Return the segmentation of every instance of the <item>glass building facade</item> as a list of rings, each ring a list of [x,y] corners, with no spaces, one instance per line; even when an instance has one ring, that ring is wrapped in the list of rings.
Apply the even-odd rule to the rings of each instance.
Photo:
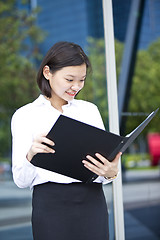
[[[80,45],[84,48],[86,47],[88,37],[103,38],[104,34],[103,22],[103,18],[102,1],[98,0],[80,0],[82,1],[74,0],[48,0],[47,2],[42,0],[30,0],[31,7],[39,6],[41,10],[37,17],[37,24],[47,33],[47,37],[41,47],[42,52],[46,52],[55,42],[60,41],[72,41]],[[146,48],[149,44],[157,39],[160,35],[160,27],[159,23],[160,19],[160,0],[146,0],[145,4],[143,17],[139,44],[139,48]],[[122,42],[125,42],[127,26],[130,12],[131,8],[132,0],[124,1],[126,0],[113,0],[114,32],[115,38]]]
[[[98,0],[84,0],[80,1],[70,0],[64,1],[66,0],[60,0],[48,1],[46,2],[42,0],[37,0],[37,6],[41,7],[41,11],[37,17],[37,23],[42,29],[46,31],[47,35],[45,42],[42,45],[42,51],[46,52],[55,42],[60,41],[68,41],[75,42],[85,48],[88,36],[90,36],[98,38],[103,37],[103,25],[102,6],[102,2]]]

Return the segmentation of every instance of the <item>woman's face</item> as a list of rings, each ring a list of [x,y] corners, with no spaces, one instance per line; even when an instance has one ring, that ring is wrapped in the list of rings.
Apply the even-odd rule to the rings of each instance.
[[[72,100],[80,90],[84,87],[84,83],[86,76],[86,64],[83,64],[79,66],[71,66],[65,67],[59,70],[52,74],[51,72],[49,75],[48,80],[50,84],[51,88],[51,97],[53,101],[57,100],[62,102],[62,104]]]

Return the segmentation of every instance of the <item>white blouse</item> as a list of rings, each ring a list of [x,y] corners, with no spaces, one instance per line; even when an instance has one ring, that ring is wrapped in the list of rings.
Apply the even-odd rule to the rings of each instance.
[[[91,103],[82,100],[78,100],[74,99],[67,104],[62,107],[63,113],[57,110],[51,105],[50,101],[46,99],[43,95],[40,95],[35,101],[24,106],[17,110],[14,114],[11,121],[12,141],[12,166],[13,178],[16,185],[21,188],[30,187],[31,189],[35,185],[47,182],[66,183],[79,182],[81,181],[53,172],[34,166],[25,158],[32,144],[33,139],[37,134],[44,133],[48,133],[60,115],[61,114],[66,116],[99,128],[104,129],[104,125],[99,112],[97,106]],[[110,181],[105,179],[105,178],[100,176],[93,182],[102,183],[109,183]]]

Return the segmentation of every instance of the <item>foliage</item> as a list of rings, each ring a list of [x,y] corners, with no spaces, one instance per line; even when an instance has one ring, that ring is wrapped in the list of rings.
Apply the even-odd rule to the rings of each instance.
[[[38,47],[39,44],[43,39],[45,35],[35,24],[35,19],[38,9],[32,11],[28,10],[25,3],[26,1],[21,2],[21,7],[17,7],[17,2],[20,2],[15,0],[0,0],[0,77],[0,157],[5,155],[10,147],[10,120],[14,111],[21,106],[33,100],[37,96],[38,92],[37,86],[35,81],[36,71],[36,61],[41,58]],[[151,44],[146,50],[140,50],[137,54],[137,60],[134,74],[128,112],[136,112],[149,113],[160,106],[159,87],[159,81],[160,73],[159,69],[160,55],[160,40],[155,41],[157,42]],[[77,98],[84,99],[95,103],[99,108],[106,127],[108,127],[107,120],[108,113],[107,106],[106,73],[105,75],[105,54],[104,39],[97,39],[89,38],[88,43],[88,54],[91,61],[93,71],[88,76],[85,84],[85,88],[78,94]],[[123,44],[115,40],[117,76],[117,80],[120,71],[122,54],[123,54]],[[138,125],[145,117],[128,117],[126,132],[128,133]],[[157,115],[143,132],[154,131],[160,131],[159,117]]]
[[[0,83],[0,155],[3,155],[8,152],[11,140],[10,137],[10,120],[13,113],[16,109],[32,100],[37,96],[38,90],[36,86],[35,78],[36,72],[36,61],[42,57],[39,53],[38,45],[43,39],[45,35],[41,31],[35,24],[35,15],[37,12],[37,10],[29,11],[27,9],[27,5],[21,1],[21,8],[17,7],[17,0],[0,0],[0,67],[0,76],[1,74]]]
[[[128,112],[134,112],[145,113],[147,114],[160,107],[159,86],[160,73],[159,69],[160,55],[160,39],[150,45],[147,50],[141,50],[138,52],[135,70],[132,85],[131,91],[131,95]],[[160,132],[159,113],[158,113],[148,126],[144,129],[143,134],[145,134],[148,132]],[[126,131],[129,132],[135,128],[139,124],[144,120],[145,116],[138,116],[134,117],[128,117]]]
[[[151,162],[150,155],[147,153],[138,153],[132,154],[124,153],[122,156],[122,164],[125,169],[136,168],[140,168],[145,166],[146,167],[151,166]],[[144,165],[146,164],[147,166]],[[148,163],[149,161],[149,165]]]
[[[84,89],[78,94],[78,98],[87,100],[95,103],[98,107],[101,113],[106,129],[108,128],[107,119],[108,114],[107,103],[107,93],[106,84],[105,63],[105,52],[104,39],[99,39],[89,38],[88,41],[88,52],[89,58],[91,62],[92,68],[92,74],[90,74],[87,78],[86,84]],[[116,56],[117,66],[117,74],[119,73],[120,69],[120,65],[122,54],[123,49],[123,45],[119,42],[115,41]]]
[[[160,106],[159,87],[159,83],[160,73],[159,69],[160,55],[160,40],[153,43],[145,50],[138,50],[137,56],[135,70],[133,78],[131,91],[131,95],[128,112],[135,113],[142,113],[142,116],[136,116],[128,117],[126,125],[126,133],[130,132],[145,119],[146,115],[148,114]],[[89,76],[86,82],[86,86],[85,87],[78,96],[78,98],[82,98],[89,101],[94,102],[99,107],[102,117],[107,129],[107,122],[106,120],[108,115],[107,108],[107,96],[105,70],[105,56],[104,39],[97,39],[89,38],[89,46],[88,50],[93,70],[92,75]],[[121,60],[123,52],[123,44],[115,40],[116,67],[117,69],[117,80],[119,75],[121,66]],[[144,138],[148,131],[149,132],[160,131],[159,116],[157,115],[151,122],[143,131]]]

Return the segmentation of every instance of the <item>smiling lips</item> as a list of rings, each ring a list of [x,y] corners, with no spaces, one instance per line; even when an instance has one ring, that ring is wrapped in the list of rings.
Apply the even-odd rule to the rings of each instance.
[[[66,92],[68,95],[74,97],[77,93],[78,92]]]

